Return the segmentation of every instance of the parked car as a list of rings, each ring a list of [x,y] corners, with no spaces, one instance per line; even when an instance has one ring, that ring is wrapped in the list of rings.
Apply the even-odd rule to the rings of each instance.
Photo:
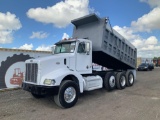
[[[149,68],[150,70],[154,69],[154,64],[153,63],[149,63]]]
[[[144,71],[145,70],[146,71],[154,69],[154,64],[152,63],[142,63],[138,66],[137,70],[140,71]]]

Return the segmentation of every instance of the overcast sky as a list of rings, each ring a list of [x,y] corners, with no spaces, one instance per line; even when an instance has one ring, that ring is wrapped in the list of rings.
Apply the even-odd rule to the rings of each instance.
[[[112,27],[125,37],[128,40],[138,48],[138,57],[149,57],[160,56],[160,4],[159,0],[62,0],[64,1],[58,0],[1,0],[0,3],[0,47],[5,48],[30,49],[28,50],[49,50],[52,45],[63,38],[67,38],[72,36],[73,25],[69,23],[72,20],[79,17],[92,13],[96,13],[100,17],[109,17]]]

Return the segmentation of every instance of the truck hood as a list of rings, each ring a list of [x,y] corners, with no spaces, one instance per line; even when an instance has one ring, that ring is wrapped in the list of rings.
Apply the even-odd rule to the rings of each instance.
[[[73,56],[73,54],[67,53],[61,54],[63,53],[59,54],[55,54],[50,56],[35,58],[37,59],[32,59],[26,60],[26,63],[33,63],[31,62],[35,63],[39,63],[47,61],[49,62],[50,61],[62,59],[68,58]]]
[[[62,54],[57,54],[50,56],[33,59],[30,59],[25,62],[28,63],[37,63],[38,65],[38,72],[40,75],[39,77],[41,78],[42,76],[54,71],[60,69],[66,68],[68,67],[70,63],[69,64],[69,59],[72,57],[74,57],[74,54],[70,53],[66,53]]]

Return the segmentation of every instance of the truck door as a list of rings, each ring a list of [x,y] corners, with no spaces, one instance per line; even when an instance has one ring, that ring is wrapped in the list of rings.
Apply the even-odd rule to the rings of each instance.
[[[85,48],[85,42],[80,42],[78,46],[76,60],[76,70],[81,73],[83,74],[84,73],[88,73],[92,71],[92,54],[91,49],[89,53],[86,53]],[[90,44],[89,41],[88,44]]]

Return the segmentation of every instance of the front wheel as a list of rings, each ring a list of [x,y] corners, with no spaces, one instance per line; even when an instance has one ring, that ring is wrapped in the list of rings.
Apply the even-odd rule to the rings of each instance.
[[[78,83],[74,83],[76,82],[69,80],[65,80],[67,81],[63,81],[61,85],[59,90],[58,95],[55,95],[54,98],[55,103],[59,106],[63,108],[69,108],[73,106],[77,103],[79,95],[80,91],[79,93],[79,88],[77,84]]]

